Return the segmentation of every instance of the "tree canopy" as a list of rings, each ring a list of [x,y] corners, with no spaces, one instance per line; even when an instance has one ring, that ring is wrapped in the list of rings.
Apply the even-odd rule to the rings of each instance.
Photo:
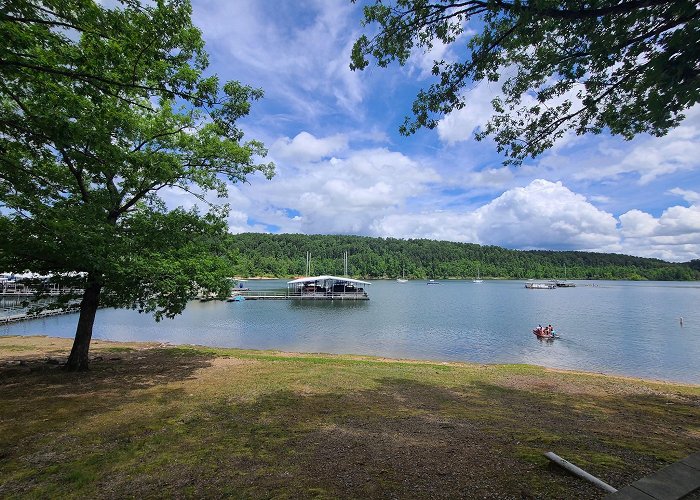
[[[226,232],[227,207],[210,200],[209,191],[225,197],[227,183],[241,182],[256,171],[272,177],[275,166],[258,162],[267,153],[260,141],[245,141],[236,121],[248,114],[252,101],[262,97],[262,91],[232,81],[221,85],[216,77],[203,75],[208,63],[200,32],[191,24],[191,7],[186,0],[142,4],[132,0],[123,0],[111,9],[90,0],[60,0],[40,2],[12,0],[2,5],[0,30],[3,48],[0,60],[0,268],[51,273],[84,289],[74,347],[67,366],[85,370],[95,312],[100,305],[135,308],[156,313],[156,317],[177,315],[200,288],[221,295],[228,292],[231,269],[220,244]],[[162,194],[180,192],[196,197],[207,210],[167,207]]]
[[[700,96],[700,8],[697,0],[599,0],[583,2],[576,0],[397,0],[391,2],[377,0],[364,8],[364,25],[379,25],[377,34],[361,36],[353,46],[351,69],[364,69],[372,57],[381,68],[395,62],[404,65],[416,50],[429,50],[436,44],[446,44],[457,58],[434,61],[432,72],[437,81],[419,92],[413,104],[413,117],[406,119],[400,130],[408,136],[422,127],[434,128],[442,115],[469,105],[469,88],[479,81],[501,82],[501,94],[492,101],[495,114],[476,135],[477,140],[492,135],[508,163],[518,164],[528,157],[535,157],[549,148],[569,130],[577,134],[609,132],[629,139],[643,132],[661,137],[683,120],[683,111],[697,103]]]
[[[349,252],[349,272],[351,276],[370,279],[406,277],[411,279],[446,278],[472,279],[478,274],[489,278],[522,279],[528,278],[545,279],[607,279],[642,280],[700,280],[700,261],[685,263],[671,263],[660,260],[623,255],[576,251],[522,251],[493,246],[422,239],[380,238],[340,235],[267,234],[246,233],[228,236],[227,250],[237,276],[264,276],[285,278],[305,274],[307,250],[312,255],[312,275],[322,274],[343,275],[343,252]]]

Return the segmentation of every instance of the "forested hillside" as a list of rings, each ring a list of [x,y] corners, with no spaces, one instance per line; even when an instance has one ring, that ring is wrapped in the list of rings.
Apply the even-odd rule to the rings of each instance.
[[[482,277],[512,279],[564,279],[596,279],[667,280],[700,280],[700,270],[697,265],[669,263],[658,259],[649,259],[622,255],[572,251],[520,251],[491,246],[420,239],[405,240],[390,238],[374,238],[357,236],[245,233],[228,236],[230,253],[238,276],[264,276],[284,278],[306,274],[306,251],[311,252],[311,275],[326,274],[343,275],[343,252],[349,252],[349,275],[359,278],[397,278],[404,272],[407,278],[420,279],[473,278],[479,271]]]

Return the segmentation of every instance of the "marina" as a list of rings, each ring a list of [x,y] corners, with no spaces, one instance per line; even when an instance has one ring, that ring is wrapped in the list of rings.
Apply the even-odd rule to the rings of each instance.
[[[0,297],[31,297],[40,294],[46,296],[56,296],[68,294],[81,295],[84,290],[71,287],[67,287],[56,283],[49,283],[50,276],[33,273],[14,274],[10,273],[0,273]]]

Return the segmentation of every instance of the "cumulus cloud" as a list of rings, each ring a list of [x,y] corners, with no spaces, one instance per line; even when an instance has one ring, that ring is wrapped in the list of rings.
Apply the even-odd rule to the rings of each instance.
[[[276,158],[284,160],[304,162],[311,162],[318,161],[331,155],[341,152],[347,148],[348,140],[347,136],[343,134],[338,134],[323,138],[317,138],[308,132],[302,131],[292,139],[287,137],[281,138],[274,142],[270,149],[271,154]]]
[[[616,230],[617,221],[612,215],[596,208],[581,195],[573,192],[558,182],[537,179],[525,187],[509,190],[488,204],[476,211],[481,227],[482,240],[489,243],[499,241],[501,245],[518,248],[601,249],[616,244],[619,240]]]
[[[379,216],[406,209],[410,200],[425,194],[432,184],[440,181],[440,176],[432,169],[402,154],[383,148],[373,148],[347,151],[345,139],[334,136],[321,138],[305,133],[292,140],[284,139],[277,142],[275,160],[285,157],[279,163],[277,176],[271,181],[251,180],[251,184],[239,187],[235,194],[236,198],[247,197],[246,201],[229,200],[234,205],[247,207],[250,218],[278,227],[281,232],[368,234],[371,223]],[[331,152],[337,155],[328,159]],[[309,146],[309,150],[304,150],[303,145]],[[297,161],[300,157],[307,161]]]
[[[628,211],[619,217],[621,224],[621,233],[624,237],[624,243],[626,250],[635,255],[658,258],[675,261],[685,261],[700,258],[700,205],[691,202],[690,206],[673,206],[668,208],[657,218],[648,213],[636,209]],[[700,198],[697,192],[674,189],[675,194],[681,194],[688,201],[697,202]]]
[[[490,202],[471,212],[461,213],[436,212],[429,214],[424,213],[413,216],[409,214],[387,216],[376,222],[372,227],[374,234],[387,234],[398,237],[424,237],[457,241],[467,241],[522,249],[535,248],[584,249],[594,250],[614,248],[619,242],[619,236],[616,231],[617,222],[612,215],[596,208],[582,196],[571,191],[560,183],[538,179],[525,186],[509,190]]]

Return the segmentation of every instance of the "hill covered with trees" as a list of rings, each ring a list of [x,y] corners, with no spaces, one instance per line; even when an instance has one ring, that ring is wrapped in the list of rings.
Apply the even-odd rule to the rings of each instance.
[[[564,279],[596,279],[661,280],[700,280],[700,269],[696,262],[682,264],[624,255],[574,251],[528,251],[510,250],[495,246],[417,239],[376,238],[359,236],[243,233],[227,236],[229,252],[237,276],[264,276],[284,278],[306,274],[306,252],[311,252],[311,274],[343,275],[343,253],[349,252],[348,268],[350,276],[366,278],[396,278],[405,273],[406,278],[421,279],[473,278],[479,272],[482,277],[510,279]]]

